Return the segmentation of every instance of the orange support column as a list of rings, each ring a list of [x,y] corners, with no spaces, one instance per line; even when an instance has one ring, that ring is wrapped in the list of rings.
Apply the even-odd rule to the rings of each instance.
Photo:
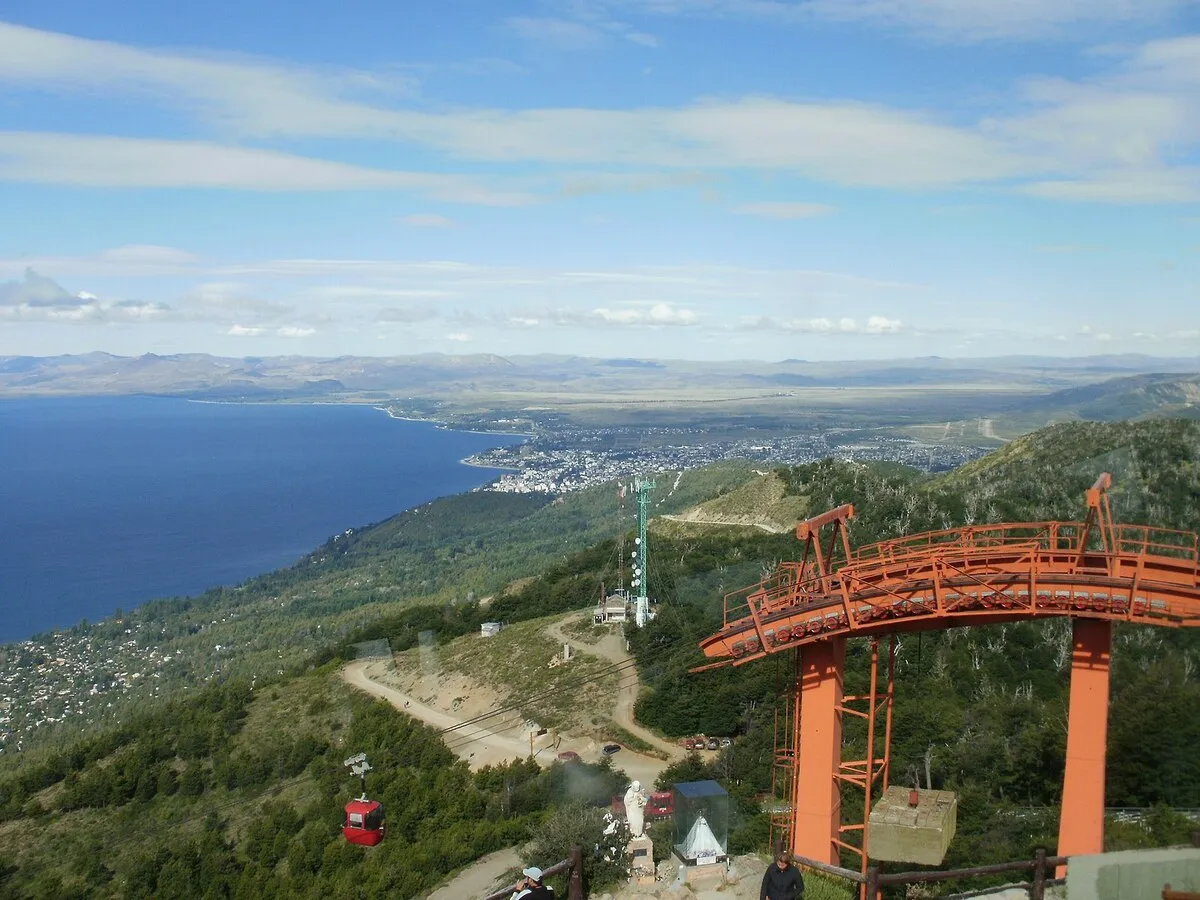
[[[1058,855],[1067,856],[1099,853],[1103,851],[1106,745],[1112,630],[1111,621],[1078,618],[1073,621],[1073,648],[1065,771],[1059,834]]]
[[[796,748],[798,771],[793,782],[793,799],[794,824],[791,849],[797,854],[832,864],[839,864],[839,855],[836,843],[841,823],[841,805],[837,774],[841,761],[841,713],[845,648],[845,638],[830,638],[801,648],[799,680],[800,706],[799,744]]]

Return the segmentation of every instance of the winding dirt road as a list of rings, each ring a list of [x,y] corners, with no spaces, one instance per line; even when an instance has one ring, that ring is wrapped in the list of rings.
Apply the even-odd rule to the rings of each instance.
[[[684,752],[682,748],[665,740],[637,723],[633,715],[640,685],[636,670],[632,665],[632,657],[625,648],[624,639],[620,631],[612,631],[595,644],[588,644],[573,639],[562,630],[569,623],[590,616],[589,612],[583,614],[573,613],[547,626],[544,632],[560,643],[569,643],[576,652],[599,656],[616,664],[629,663],[629,668],[619,672],[619,687],[612,715],[613,720],[620,726],[668,755],[668,762],[683,758]]]
[[[522,759],[529,755],[529,746],[526,741],[494,732],[480,725],[465,725],[446,735],[447,743],[459,757],[467,760],[473,770],[513,759]],[[372,675],[377,667],[381,669],[387,663],[377,660],[360,660],[348,664],[343,670],[343,677],[350,684],[373,695],[387,700],[396,708],[436,728],[445,729],[460,725],[461,719],[430,707],[411,696],[373,679]]]

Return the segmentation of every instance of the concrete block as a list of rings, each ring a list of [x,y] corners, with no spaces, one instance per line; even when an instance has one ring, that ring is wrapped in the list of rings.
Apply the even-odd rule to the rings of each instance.
[[[874,860],[932,865],[941,865],[956,828],[957,797],[953,792],[936,790],[918,790],[916,807],[910,805],[910,789],[892,785],[886,790],[871,812],[869,824],[868,854]]]

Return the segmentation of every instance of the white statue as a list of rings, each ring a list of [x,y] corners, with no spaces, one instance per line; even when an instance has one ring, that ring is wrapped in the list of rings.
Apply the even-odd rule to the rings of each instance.
[[[642,793],[640,782],[634,780],[624,795],[624,802],[626,814],[632,837],[639,838],[644,836],[644,809],[648,801],[648,797]]]

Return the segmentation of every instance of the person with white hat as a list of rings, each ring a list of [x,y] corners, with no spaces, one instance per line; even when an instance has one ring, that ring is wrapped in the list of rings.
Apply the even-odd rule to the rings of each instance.
[[[535,866],[530,866],[522,871],[523,880],[519,882],[510,900],[554,900],[555,895],[552,888],[542,883],[543,873],[541,869]]]

